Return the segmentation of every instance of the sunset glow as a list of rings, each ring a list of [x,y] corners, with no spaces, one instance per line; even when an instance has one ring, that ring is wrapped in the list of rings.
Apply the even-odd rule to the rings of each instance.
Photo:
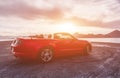
[[[73,23],[67,22],[65,23],[64,23],[56,25],[57,30],[61,32],[66,32],[73,33],[77,31],[77,28]]]
[[[25,34],[34,33],[59,32],[68,32],[73,33],[77,32],[84,33],[98,33],[102,34],[110,32],[117,29],[118,30],[120,30],[120,7],[119,9],[120,4],[118,0],[103,0],[97,1],[91,0],[93,1],[83,0],[34,0],[16,0],[12,1],[8,0],[1,0],[0,3],[0,33],[2,33],[4,35],[15,35],[22,34],[27,33]],[[19,28],[19,32],[18,30]]]

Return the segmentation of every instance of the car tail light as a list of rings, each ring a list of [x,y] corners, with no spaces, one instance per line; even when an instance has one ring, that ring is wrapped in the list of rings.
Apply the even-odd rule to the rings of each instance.
[[[21,44],[21,40],[19,39],[15,39],[12,43],[12,45],[17,46]]]

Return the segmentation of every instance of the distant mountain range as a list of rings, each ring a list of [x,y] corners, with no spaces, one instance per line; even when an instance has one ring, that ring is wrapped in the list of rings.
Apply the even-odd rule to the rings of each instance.
[[[74,35],[79,38],[120,38],[120,31],[119,30],[115,30],[107,34],[83,34],[75,33]]]
[[[120,31],[118,30],[114,30],[116,31],[113,31],[105,35],[107,37],[120,37]]]
[[[74,33],[74,37],[75,36],[79,38],[120,38],[120,30],[115,30],[107,34],[84,34]],[[18,37],[16,36],[0,36],[0,39],[12,39]]]

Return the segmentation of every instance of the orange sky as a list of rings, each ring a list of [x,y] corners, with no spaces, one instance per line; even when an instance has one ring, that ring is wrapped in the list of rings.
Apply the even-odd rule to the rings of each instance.
[[[23,34],[42,33],[48,33],[64,31],[69,32],[75,33],[73,32],[88,33],[96,33],[94,34],[101,33],[107,33],[115,29],[116,29],[120,30],[120,10],[119,5],[120,7],[120,1],[118,0],[99,0],[101,1],[95,0],[52,0],[14,0],[13,2],[9,0],[0,0],[0,28],[0,33],[2,33],[6,35],[16,35]]]

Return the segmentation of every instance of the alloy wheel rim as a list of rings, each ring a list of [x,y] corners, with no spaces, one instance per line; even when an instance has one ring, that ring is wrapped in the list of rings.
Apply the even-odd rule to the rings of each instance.
[[[53,57],[52,54],[52,50],[48,49],[44,49],[41,53],[41,59],[45,62],[49,62],[52,58]]]

